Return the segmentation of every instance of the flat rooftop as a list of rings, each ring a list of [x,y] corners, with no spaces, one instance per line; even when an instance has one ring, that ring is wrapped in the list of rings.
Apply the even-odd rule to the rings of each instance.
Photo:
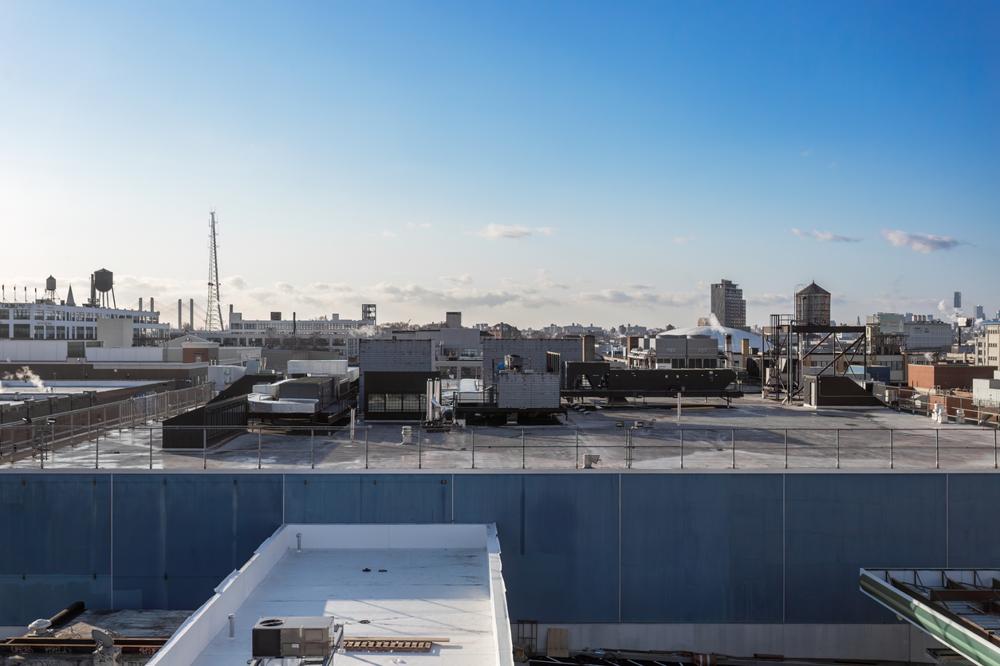
[[[344,640],[362,638],[411,640],[432,639],[428,652],[339,651],[335,658],[335,664],[395,665],[400,663],[415,664],[470,665],[513,665],[509,623],[495,525],[442,525],[285,525],[276,531],[243,567],[220,584],[215,595],[188,619],[150,663],[155,664],[189,663],[204,666],[244,666],[251,658],[251,631],[258,620],[271,617],[328,616],[344,626]],[[228,613],[234,614],[234,638],[229,637]]]
[[[292,435],[275,429],[240,434],[203,450],[162,450],[160,425],[152,422],[133,429],[107,430],[98,441],[84,441],[48,453],[45,468],[169,469],[174,470],[230,469],[306,469],[350,471],[368,469],[397,470],[427,469],[434,470],[493,469],[570,470],[585,466],[585,455],[600,456],[597,469],[677,470],[784,469],[914,470],[919,469],[972,470],[994,469],[997,462],[997,430],[966,424],[938,424],[926,416],[882,408],[858,410],[816,410],[799,406],[785,406],[753,395],[734,401],[731,408],[720,407],[717,401],[686,400],[679,420],[671,401],[650,402],[645,408],[610,407],[589,411],[568,410],[560,425],[456,427],[446,432],[428,432],[414,426],[413,445],[402,445],[401,423],[373,422],[357,425],[353,440],[349,428],[301,430]],[[39,468],[40,459],[28,457],[14,461],[13,468]]]

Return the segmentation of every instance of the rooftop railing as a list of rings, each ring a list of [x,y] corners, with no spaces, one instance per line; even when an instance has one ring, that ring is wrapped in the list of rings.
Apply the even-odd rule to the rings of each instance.
[[[1000,459],[997,429],[968,426],[896,429],[874,428],[807,428],[635,427],[634,423],[621,428],[519,427],[466,427],[443,431],[399,424],[370,424],[349,428],[302,428],[290,433],[267,428],[238,426],[167,426],[117,419],[85,423],[37,423],[0,429],[0,466],[4,469],[167,469],[348,470],[371,469],[400,470],[578,470],[593,469],[702,471],[707,470],[997,470]],[[184,441],[189,448],[170,448],[171,441]],[[184,430],[184,437],[172,437]]]

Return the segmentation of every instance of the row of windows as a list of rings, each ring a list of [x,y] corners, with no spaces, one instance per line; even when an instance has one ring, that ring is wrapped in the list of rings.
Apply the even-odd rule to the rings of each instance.
[[[657,365],[662,365],[666,364],[670,369],[684,369],[686,368],[699,369],[703,368],[710,369],[719,367],[717,358],[707,358],[703,359],[697,358],[686,359],[682,358],[664,359],[657,361]]]
[[[372,413],[384,412],[388,413],[399,412],[422,412],[426,403],[426,394],[390,394],[374,393],[367,396],[367,412]]]

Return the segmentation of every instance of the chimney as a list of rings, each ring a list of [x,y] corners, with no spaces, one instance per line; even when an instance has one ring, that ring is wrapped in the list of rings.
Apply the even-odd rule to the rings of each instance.
[[[138,300],[138,309],[139,311],[143,311],[143,299],[141,296]]]
[[[189,315],[190,327],[193,332],[195,327],[194,322],[194,299],[190,297],[189,302]]]
[[[177,326],[178,330],[183,329],[182,312],[182,299],[179,298],[177,304],[177,314],[178,312],[177,321]]]
[[[293,331],[292,333],[294,338],[297,334],[297,317],[296,312],[293,311]]]
[[[150,311],[155,311],[154,301],[154,297],[150,297],[149,300],[149,307]]]
[[[732,334],[726,333],[724,340],[724,349],[727,365],[727,367],[731,368],[733,367],[732,348]]]

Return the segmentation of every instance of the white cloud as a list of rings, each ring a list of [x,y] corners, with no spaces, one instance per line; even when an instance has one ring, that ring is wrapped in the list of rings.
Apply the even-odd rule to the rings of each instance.
[[[582,299],[593,302],[617,304],[639,304],[673,306],[688,306],[697,303],[703,299],[703,295],[692,293],[672,293],[656,292],[646,289],[635,289],[625,290],[609,288],[591,292],[585,292],[580,295]],[[636,285],[640,288],[645,285]]]
[[[559,301],[529,291],[485,290],[462,288],[453,288],[437,290],[414,284],[399,285],[386,282],[376,284],[371,290],[373,296],[384,301],[436,306],[441,307],[493,307],[515,305],[531,308],[535,308],[558,305]]]
[[[695,236],[691,235],[686,235],[684,236],[677,236],[673,237],[672,242],[678,245],[685,245],[695,240]]]
[[[459,275],[441,276],[442,281],[457,285],[467,285],[472,283],[473,279],[471,275],[467,273],[464,273]]]
[[[789,304],[792,302],[792,298],[790,294],[764,293],[752,296],[747,299],[748,304],[755,305],[768,305]]]
[[[792,228],[791,233],[796,236],[802,238],[808,238],[824,242],[830,242],[851,243],[860,242],[860,238],[853,237],[837,234],[831,231],[811,230],[803,230],[796,228]]]
[[[907,232],[902,230],[883,230],[882,235],[890,244],[896,247],[906,247],[918,253],[928,254],[935,251],[953,249],[962,242],[952,237],[931,234]]]
[[[245,290],[247,287],[247,281],[241,276],[237,275],[221,279],[223,288],[231,289],[239,291]]]
[[[394,232],[390,230],[383,230],[380,232],[380,236],[387,239],[391,238],[395,238],[397,234]]]
[[[509,239],[516,239],[528,237],[534,235],[552,236],[556,231],[550,227],[542,227],[532,228],[520,225],[507,225],[489,224],[475,234],[488,240]]]

